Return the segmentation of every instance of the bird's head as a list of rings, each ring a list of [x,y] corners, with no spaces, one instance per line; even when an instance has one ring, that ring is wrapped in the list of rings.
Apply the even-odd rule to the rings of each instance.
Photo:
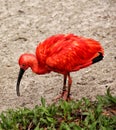
[[[19,64],[20,68],[24,70],[24,71],[28,69],[29,67],[29,65],[30,61],[29,63],[30,59],[30,54],[22,54],[19,59]]]
[[[19,63],[20,69],[17,81],[16,88],[17,96],[20,96],[19,88],[20,84],[20,82],[25,71],[26,70],[30,67],[31,67],[31,63],[32,61],[30,60],[34,58],[31,58],[35,55],[31,54],[22,54],[19,59]]]

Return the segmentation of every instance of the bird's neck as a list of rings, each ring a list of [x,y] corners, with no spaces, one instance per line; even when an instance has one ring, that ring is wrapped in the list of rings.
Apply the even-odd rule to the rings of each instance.
[[[31,58],[30,65],[31,68],[34,73],[39,74],[43,74],[51,72],[47,69],[47,67],[40,65],[39,64],[37,59],[36,56],[33,56],[33,58]]]

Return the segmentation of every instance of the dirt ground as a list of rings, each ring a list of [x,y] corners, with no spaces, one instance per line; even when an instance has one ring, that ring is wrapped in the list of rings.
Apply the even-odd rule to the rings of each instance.
[[[16,82],[19,70],[18,59],[21,54],[25,52],[34,53],[37,45],[40,41],[42,41],[49,36],[60,33],[72,33],[86,37],[90,37],[96,40],[100,41],[105,51],[105,55],[104,60],[98,63],[87,68],[81,70],[77,72],[71,73],[73,81],[71,92],[73,99],[79,99],[83,97],[87,97],[94,100],[97,94],[104,94],[106,91],[106,86],[110,87],[112,93],[116,95],[116,0],[48,0],[0,0],[0,61],[1,65],[0,70],[0,112],[9,108],[26,107],[34,107],[35,105],[40,103],[41,96],[45,97],[47,103],[51,103],[53,98],[58,94],[59,94],[62,88],[63,76],[59,74],[53,72],[49,74],[43,75],[37,75],[32,73],[31,69],[27,70],[23,77],[20,87],[21,92],[21,96],[17,98],[16,91]]]

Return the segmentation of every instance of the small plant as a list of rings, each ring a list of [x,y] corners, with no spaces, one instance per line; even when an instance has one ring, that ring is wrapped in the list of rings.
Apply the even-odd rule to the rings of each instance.
[[[108,88],[106,94],[103,96],[97,96],[98,102],[99,103],[103,104],[101,105],[109,106],[116,105],[116,96],[112,96],[110,92],[110,88]]]
[[[0,116],[0,130],[115,130],[116,128],[116,97],[111,95],[110,90],[108,87],[106,94],[103,96],[97,96],[97,100],[93,102],[86,98],[82,98],[81,100],[77,101],[70,101],[68,102],[60,100],[57,104],[46,105],[45,99],[41,97],[41,104],[40,106],[36,105],[33,109],[23,108],[22,108],[15,110],[11,109],[1,113]]]

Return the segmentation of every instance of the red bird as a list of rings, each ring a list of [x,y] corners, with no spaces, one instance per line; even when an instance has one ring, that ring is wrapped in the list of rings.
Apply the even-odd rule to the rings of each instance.
[[[103,59],[104,53],[104,51],[99,42],[95,41],[95,40],[82,37],[74,35],[75,34],[57,34],[59,35],[55,35],[48,38],[37,46],[36,51],[36,55],[26,53],[21,55],[19,59],[19,63],[20,69],[17,81],[16,89],[18,97],[19,95],[20,97],[19,87],[21,79],[25,71],[26,70],[30,67],[34,73],[39,74],[44,74],[49,73],[52,71],[63,74],[64,75],[63,90],[61,96],[57,97],[59,98],[63,98],[65,100],[69,100],[70,98],[70,92],[72,81],[71,77],[70,76],[70,72],[78,71],[78,70],[89,66]],[[68,77],[68,88],[66,88],[66,83]]]

